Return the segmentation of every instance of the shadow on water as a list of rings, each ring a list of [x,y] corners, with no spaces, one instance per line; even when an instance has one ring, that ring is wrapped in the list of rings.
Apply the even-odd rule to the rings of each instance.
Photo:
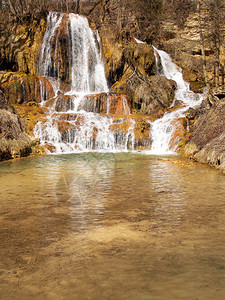
[[[107,153],[85,153],[56,156],[36,157],[7,162],[0,164],[0,233],[1,239],[0,250],[0,287],[2,299],[222,299],[225,292],[225,246],[224,242],[225,226],[225,177],[216,171],[175,156],[167,157],[157,157],[128,153],[113,154]]]

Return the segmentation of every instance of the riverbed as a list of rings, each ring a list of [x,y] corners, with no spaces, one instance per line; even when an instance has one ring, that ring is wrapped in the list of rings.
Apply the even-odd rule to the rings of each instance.
[[[225,299],[225,176],[213,169],[176,156],[161,157],[131,153],[85,153],[79,154],[32,157],[0,163],[0,299],[152,299]]]

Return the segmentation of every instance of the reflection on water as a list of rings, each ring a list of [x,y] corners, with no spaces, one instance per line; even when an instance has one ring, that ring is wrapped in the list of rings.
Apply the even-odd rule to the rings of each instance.
[[[107,154],[88,153],[73,155],[37,157],[0,163],[0,280],[1,299],[225,299],[225,176],[209,168],[176,157],[167,159],[126,153],[116,154]]]

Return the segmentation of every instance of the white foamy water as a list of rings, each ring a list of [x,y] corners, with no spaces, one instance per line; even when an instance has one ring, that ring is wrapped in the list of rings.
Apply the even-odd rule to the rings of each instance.
[[[124,132],[113,130],[112,126],[117,126],[126,121],[122,118],[115,121],[113,118],[104,116],[99,114],[80,112],[75,115],[73,114],[56,114],[53,110],[49,115],[47,121],[43,124],[40,120],[35,127],[35,136],[40,137],[41,144],[45,144],[46,142],[50,145],[54,146],[56,150],[55,153],[69,153],[74,152],[97,151],[113,152],[124,151],[134,148],[134,136],[133,132],[134,126],[134,122],[131,118],[128,132]],[[68,128],[65,132],[59,132],[59,125],[65,118],[69,120],[65,121]]]
[[[85,17],[73,14],[69,14],[71,33],[70,31],[71,39],[71,59],[72,63],[71,70],[71,75],[72,79],[71,86],[71,91],[75,93],[82,92],[86,94],[94,92],[95,93],[106,92],[108,91],[107,82],[105,77],[104,66],[101,59],[100,53],[96,44],[99,38],[98,36],[95,37],[93,32],[89,26],[88,21]]]
[[[156,63],[159,64],[158,57],[160,58],[161,68],[162,66],[161,74],[167,78],[175,81],[177,86],[175,94],[175,98],[172,107],[176,100],[180,100],[183,105],[183,107],[171,112],[165,113],[162,118],[158,119],[152,123],[152,130],[151,132],[153,140],[151,150],[147,153],[158,155],[171,154],[175,154],[176,149],[178,145],[175,145],[171,150],[170,144],[175,128],[172,123],[176,120],[185,116],[184,113],[186,111],[191,107],[195,107],[201,104],[201,103],[206,96],[205,94],[196,94],[190,90],[189,83],[185,82],[183,78],[182,71],[172,60],[170,56],[166,52],[157,49],[153,46],[154,50],[156,59]]]

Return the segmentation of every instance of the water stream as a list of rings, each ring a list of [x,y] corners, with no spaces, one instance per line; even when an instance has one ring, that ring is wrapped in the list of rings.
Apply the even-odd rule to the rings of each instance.
[[[177,100],[181,103],[181,108],[174,109],[173,111],[165,113],[162,118],[157,120],[152,123],[152,134],[153,140],[152,147],[149,153],[158,155],[161,154],[175,154],[176,149],[178,145],[176,144],[172,149],[170,142],[176,127],[173,124],[173,122],[185,116],[184,112],[186,112],[190,107],[194,108],[201,104],[201,102],[207,97],[207,92],[200,94],[196,94],[192,91],[190,89],[189,83],[183,80],[182,70],[174,63],[169,55],[165,51],[159,50],[154,47],[153,46],[156,59],[157,66],[161,63],[161,67],[157,67],[157,69],[160,75],[164,76],[176,82],[176,86],[175,97],[173,103],[170,107],[173,107]]]

